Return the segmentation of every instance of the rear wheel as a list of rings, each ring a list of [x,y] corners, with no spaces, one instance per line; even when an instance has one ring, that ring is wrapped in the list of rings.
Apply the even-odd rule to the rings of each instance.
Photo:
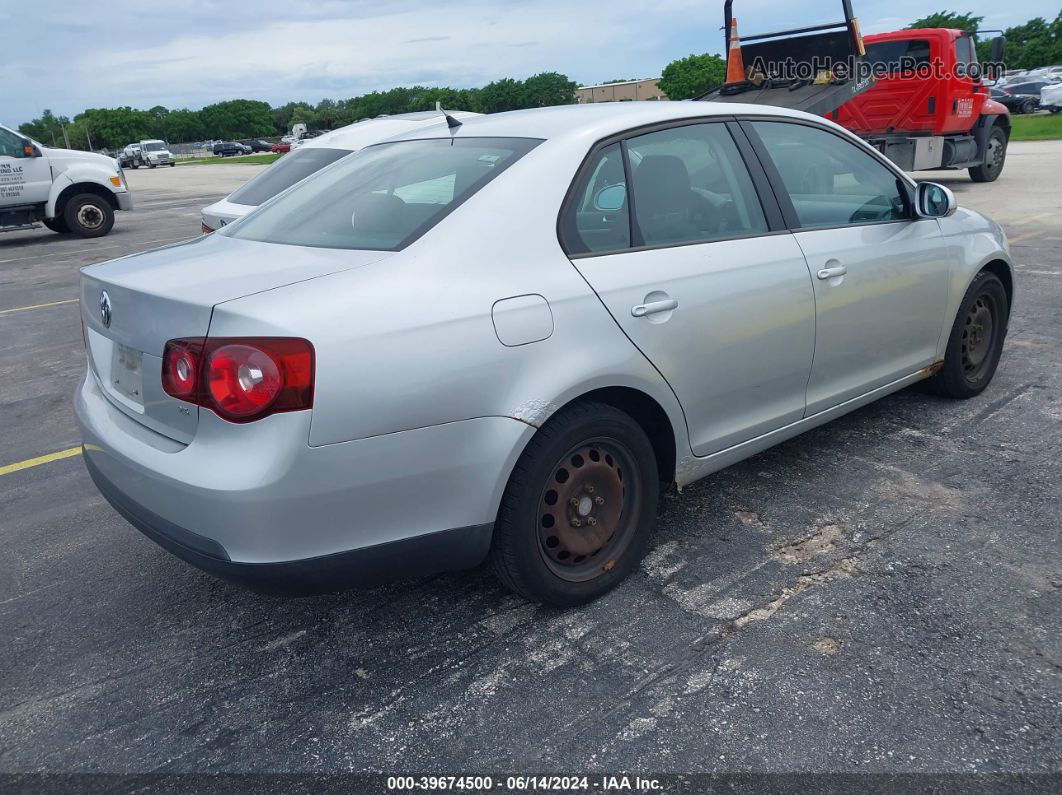
[[[1006,156],[1007,142],[1007,134],[1001,126],[995,125],[991,131],[986,142],[984,157],[981,165],[969,169],[969,174],[974,182],[991,182],[996,180],[1002,171]]]
[[[1032,99],[1026,99],[1021,105],[1020,112],[1024,114],[1030,114],[1034,113],[1037,109],[1037,103]]]
[[[562,607],[576,605],[595,599],[617,585],[642,560],[655,516],[659,485],[655,454],[646,433],[629,415],[609,405],[589,402],[573,405],[554,416],[534,436],[516,464],[504,495],[495,528],[491,556],[493,567],[502,582],[526,598]]]
[[[115,220],[113,208],[105,198],[91,193],[77,194],[69,200],[64,209],[63,218],[70,231],[82,237],[91,238],[104,236],[112,229]]]
[[[987,271],[982,271],[974,279],[962,301],[950,334],[943,368],[925,384],[928,390],[944,396],[962,399],[973,397],[981,393],[990,382],[998,365],[1009,320],[1009,308],[1006,292],[999,277]]]

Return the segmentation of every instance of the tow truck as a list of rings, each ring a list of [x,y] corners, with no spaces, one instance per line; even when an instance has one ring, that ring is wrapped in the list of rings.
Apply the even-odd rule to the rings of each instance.
[[[976,54],[975,39],[970,33],[951,29],[915,29],[862,36],[849,0],[842,0],[842,21],[739,38],[730,0],[725,0],[724,13],[728,73],[725,85],[701,99],[784,106],[826,116],[866,140],[904,170],[967,169],[975,182],[992,182],[1003,170],[1011,127],[1008,108],[990,98]],[[1005,40],[999,35],[991,40],[991,63],[1001,64]]]

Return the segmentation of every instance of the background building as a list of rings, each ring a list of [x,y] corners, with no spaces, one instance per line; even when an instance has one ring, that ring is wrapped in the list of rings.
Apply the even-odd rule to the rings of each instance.
[[[645,79],[643,80],[627,81],[580,87],[576,91],[577,101],[582,103],[646,100],[666,100],[667,97],[657,84],[657,79]]]

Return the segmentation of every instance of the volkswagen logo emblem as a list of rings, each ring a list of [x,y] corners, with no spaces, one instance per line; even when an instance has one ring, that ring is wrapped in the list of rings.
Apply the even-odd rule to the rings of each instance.
[[[99,301],[100,317],[103,326],[106,328],[110,326],[112,318],[112,310],[111,301],[108,294],[105,290],[101,292]]]

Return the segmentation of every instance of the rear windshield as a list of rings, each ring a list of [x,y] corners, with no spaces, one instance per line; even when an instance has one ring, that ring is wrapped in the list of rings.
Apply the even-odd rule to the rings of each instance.
[[[394,142],[368,147],[302,184],[225,232],[233,237],[264,242],[315,247],[398,251],[425,233],[442,218],[538,144],[539,140],[516,138],[449,138]]]
[[[257,206],[322,168],[351,153],[348,149],[308,148],[297,150],[282,157],[279,161],[246,183],[229,197],[229,201],[242,205]]]

